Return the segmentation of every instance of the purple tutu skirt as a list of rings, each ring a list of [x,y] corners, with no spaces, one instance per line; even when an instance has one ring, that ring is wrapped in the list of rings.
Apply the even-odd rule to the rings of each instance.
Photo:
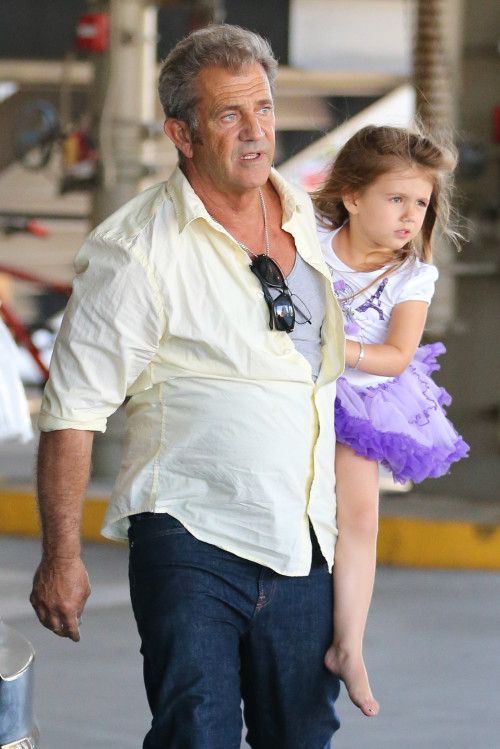
[[[451,403],[451,398],[445,389],[435,384],[429,375],[440,367],[435,358],[445,352],[443,343],[433,343],[419,347],[411,363],[401,375],[373,387],[355,388],[342,377],[338,379],[335,407],[335,423],[337,440],[351,448],[359,455],[378,462],[391,471],[395,481],[403,483],[409,480],[418,483],[429,477],[435,478],[448,473],[451,464],[467,456],[469,447],[446,417],[444,407]]]

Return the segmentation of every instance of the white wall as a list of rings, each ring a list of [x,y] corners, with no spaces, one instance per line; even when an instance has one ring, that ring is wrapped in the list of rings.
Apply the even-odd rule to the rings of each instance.
[[[307,69],[328,70],[370,70],[376,72],[387,72],[404,75],[410,73],[413,32],[414,1],[409,0],[290,0],[290,65]]]

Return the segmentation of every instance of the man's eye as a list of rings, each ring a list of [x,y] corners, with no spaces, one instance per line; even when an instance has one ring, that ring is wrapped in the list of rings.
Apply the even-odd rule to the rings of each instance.
[[[223,115],[222,120],[225,122],[231,122],[235,121],[236,117],[236,114],[234,113],[229,113],[225,115]]]
[[[260,112],[264,114],[268,114],[273,111],[271,106],[266,106],[261,108]]]

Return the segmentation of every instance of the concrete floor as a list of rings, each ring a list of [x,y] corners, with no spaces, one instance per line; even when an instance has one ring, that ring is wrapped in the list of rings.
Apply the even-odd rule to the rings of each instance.
[[[500,575],[491,573],[427,571],[380,568],[366,640],[366,653],[374,691],[383,706],[378,718],[364,719],[343,695],[338,704],[343,725],[334,743],[335,749],[494,749],[499,746],[500,722],[498,703],[500,664],[500,642],[497,629],[500,618]],[[143,692],[137,634],[128,601],[126,547],[88,544],[85,555],[94,590],[84,616],[81,641],[78,645],[57,638],[38,624],[27,600],[39,552],[37,540],[0,537],[0,611],[2,618],[29,638],[36,648],[36,709],[41,735],[40,749],[138,749],[149,722],[148,710]]]

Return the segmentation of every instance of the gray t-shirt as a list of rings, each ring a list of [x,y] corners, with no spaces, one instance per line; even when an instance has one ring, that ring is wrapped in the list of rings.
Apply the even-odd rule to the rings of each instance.
[[[297,251],[295,263],[285,281],[292,294],[292,298],[295,308],[295,325],[293,330],[289,335],[298,351],[307,359],[311,366],[313,380],[317,380],[321,362],[321,329],[325,314],[325,284],[323,276],[304,261]],[[311,324],[304,321],[311,318]]]

